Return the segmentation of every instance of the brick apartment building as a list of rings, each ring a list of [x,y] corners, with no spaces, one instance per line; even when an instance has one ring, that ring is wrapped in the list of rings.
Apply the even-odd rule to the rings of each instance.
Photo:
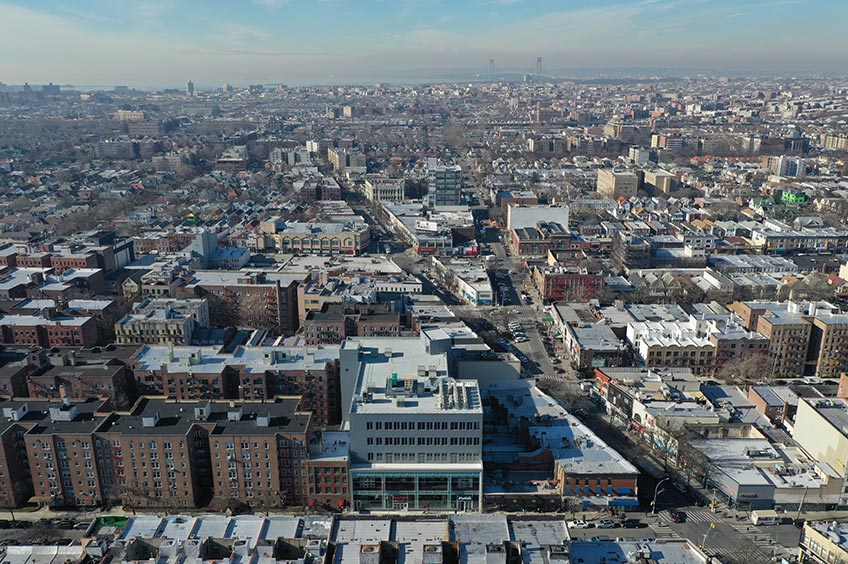
[[[371,337],[383,337],[400,336],[401,328],[401,317],[399,313],[395,312],[392,304],[356,304],[352,305],[337,303],[325,303],[321,311],[309,311],[303,324],[303,334],[307,344],[311,346],[322,344],[339,344],[347,338],[352,336]]]
[[[60,274],[71,269],[93,269],[99,267],[97,253],[89,251],[90,252],[84,252],[65,254],[49,254],[50,260],[50,264],[55,274]]]
[[[533,271],[533,278],[543,300],[550,302],[563,301],[575,301],[584,302],[597,297],[604,284],[604,277],[600,269],[595,269],[576,266],[534,266]]]
[[[42,348],[65,347],[81,347],[88,348],[96,345],[98,341],[98,326],[95,317],[69,317],[56,314],[54,310],[46,310],[40,315],[10,315],[0,318],[0,342],[8,344],[37,346]]]
[[[732,303],[729,308],[740,316],[745,327],[762,335],[769,340],[768,351],[772,364],[772,374],[779,376],[814,375],[824,377],[835,377],[848,368],[848,315],[840,314],[837,307],[826,302],[787,302],[749,301]]]
[[[208,300],[212,325],[216,327],[247,327],[257,329],[266,329],[280,335],[291,335],[298,329],[297,297],[297,286],[308,279],[308,272],[300,275],[272,272],[195,271],[189,280],[183,282],[175,289],[173,297],[182,299],[189,298],[204,298]]]
[[[309,464],[312,414],[300,411],[300,397],[281,397],[265,402],[218,402],[210,401],[180,402],[158,398],[141,398],[129,412],[106,412],[100,400],[50,402],[31,400],[3,402],[0,462],[4,471],[0,473],[0,504],[10,508],[29,500],[52,506],[90,506],[119,502],[134,508],[151,507],[177,509],[203,506],[216,500],[225,506],[232,500],[259,507],[278,507],[284,504],[306,504],[309,494],[309,475],[315,475]],[[315,466],[322,474],[334,464],[318,460]]]
[[[170,233],[153,234],[137,237],[133,239],[133,244],[136,255],[147,254],[154,252],[162,254],[173,253],[181,251],[191,244],[197,236],[197,233],[191,232],[168,232]]]
[[[128,360],[141,394],[163,396],[183,401],[202,399],[259,401],[281,395],[303,395],[301,408],[313,412],[316,424],[326,426],[337,424],[342,416],[339,378],[338,347],[293,348],[281,347],[237,347],[232,353],[220,352],[217,347],[175,347],[150,345],[141,348]]]

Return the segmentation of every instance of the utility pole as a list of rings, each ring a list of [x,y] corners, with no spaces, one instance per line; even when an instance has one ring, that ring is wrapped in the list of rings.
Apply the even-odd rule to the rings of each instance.
[[[808,490],[808,486],[805,486],[799,506],[797,511],[795,520],[796,522],[800,520],[800,517],[802,512],[803,504],[805,500]]]

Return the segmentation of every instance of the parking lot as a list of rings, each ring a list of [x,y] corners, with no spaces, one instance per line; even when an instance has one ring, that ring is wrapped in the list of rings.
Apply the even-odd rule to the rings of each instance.
[[[81,539],[85,531],[89,526],[91,521],[61,518],[55,519],[46,518],[34,521],[19,519],[13,521],[4,519],[0,520],[0,547],[36,544],[49,544],[68,545]]]

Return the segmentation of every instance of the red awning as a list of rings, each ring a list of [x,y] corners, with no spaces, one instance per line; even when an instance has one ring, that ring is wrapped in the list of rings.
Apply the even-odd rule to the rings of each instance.
[[[309,505],[312,509],[313,508],[317,505],[317,501],[316,499],[312,499],[311,501],[310,499]]]
[[[344,499],[340,499],[338,503],[338,505],[339,509],[343,509],[346,507],[347,501]]]

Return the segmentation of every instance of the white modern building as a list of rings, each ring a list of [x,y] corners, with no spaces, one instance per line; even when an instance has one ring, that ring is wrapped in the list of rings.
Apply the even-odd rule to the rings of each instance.
[[[429,341],[425,335],[419,338],[350,338],[343,344],[340,357],[343,418],[351,433],[350,457],[353,505],[356,510],[443,510],[480,511],[482,496],[482,438],[483,412],[477,380],[456,380],[448,375],[449,341]]]

